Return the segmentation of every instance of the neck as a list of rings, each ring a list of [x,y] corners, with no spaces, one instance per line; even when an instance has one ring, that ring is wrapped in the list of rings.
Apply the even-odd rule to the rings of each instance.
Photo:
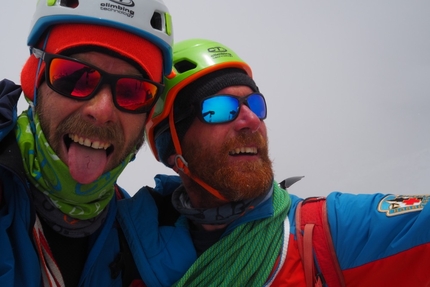
[[[172,203],[175,209],[181,214],[187,217],[197,228],[207,230],[217,230],[225,227],[230,223],[251,211],[262,202],[271,197],[272,191],[271,189],[264,194],[255,198],[242,200],[235,202],[229,202],[220,204],[213,201],[212,202],[204,203],[200,197],[194,195],[192,190],[188,189],[188,191],[184,185],[173,192],[172,197]],[[195,203],[192,203],[189,193],[193,196]],[[209,205],[215,207],[205,207]],[[199,200],[195,201],[197,197]]]
[[[225,229],[227,225],[228,224],[217,225],[201,224],[193,222],[193,224],[194,224],[201,227],[203,229],[207,231],[214,231],[222,229]]]
[[[213,195],[200,185],[190,178],[185,175],[181,177],[182,181],[191,203],[194,208],[202,208],[206,209],[219,207],[226,204],[227,202],[219,199]]]

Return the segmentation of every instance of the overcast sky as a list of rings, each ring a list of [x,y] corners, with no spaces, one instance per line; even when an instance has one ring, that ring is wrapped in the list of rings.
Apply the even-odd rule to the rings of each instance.
[[[416,194],[429,193],[430,169],[430,16],[430,1],[366,0],[357,1],[221,0],[165,0],[173,19],[175,41],[199,37],[222,42],[238,53],[253,69],[255,81],[268,102],[268,117],[266,121],[269,135],[270,155],[274,163],[275,179],[280,181],[286,177],[304,175],[304,179],[290,188],[290,192],[302,196],[325,195],[332,191],[359,193],[377,193]],[[1,17],[0,78],[8,78],[18,83],[21,68],[29,54],[26,40],[36,0],[2,1]],[[142,185],[153,185],[153,176],[157,173],[174,173],[153,159],[150,149],[145,146],[120,178],[119,183],[133,195]],[[28,107],[23,98],[20,103],[20,111]]]

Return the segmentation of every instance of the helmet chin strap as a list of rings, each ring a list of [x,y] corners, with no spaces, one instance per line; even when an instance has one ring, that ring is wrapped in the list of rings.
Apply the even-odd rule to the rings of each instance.
[[[177,134],[174,122],[173,109],[173,104],[169,116],[169,124],[171,132],[172,140],[177,154],[175,157],[175,166],[184,173],[205,189],[214,196],[219,199],[223,201],[228,202],[228,200],[217,190],[207,184],[202,180],[196,176],[192,175],[188,167],[188,164],[182,155],[182,151],[179,140]]]

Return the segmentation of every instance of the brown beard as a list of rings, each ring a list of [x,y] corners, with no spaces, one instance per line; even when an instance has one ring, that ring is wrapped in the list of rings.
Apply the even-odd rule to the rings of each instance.
[[[35,110],[38,115],[41,127],[49,144],[57,155],[64,140],[63,136],[69,134],[77,134],[81,136],[92,138],[96,138],[101,141],[111,143],[114,148],[122,151],[114,154],[109,165],[108,170],[111,170],[119,165],[130,153],[135,152],[143,145],[144,139],[144,127],[140,132],[135,139],[126,146],[123,132],[121,127],[117,124],[101,127],[93,125],[82,119],[78,113],[74,113],[63,120],[52,135],[49,128],[49,119],[49,109],[45,108],[43,104],[43,96],[38,92],[38,102]]]
[[[252,133],[244,132],[235,138],[225,142],[219,151],[214,151],[207,147],[202,147],[201,144],[191,141],[183,144],[183,153],[184,157],[188,163],[188,167],[191,173],[199,178],[217,190],[230,201],[236,201],[258,197],[266,192],[271,185],[273,180],[272,162],[269,158],[267,140],[258,132]],[[228,153],[235,148],[241,146],[248,146],[252,143],[257,144],[259,161],[245,162],[234,164],[229,163],[228,159],[233,156]]]

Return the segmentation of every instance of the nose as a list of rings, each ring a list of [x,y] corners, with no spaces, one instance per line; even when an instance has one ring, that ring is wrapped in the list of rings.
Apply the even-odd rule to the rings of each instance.
[[[106,84],[100,88],[96,95],[87,102],[84,106],[84,113],[86,117],[96,125],[105,125],[110,123],[114,121],[115,119],[117,109],[116,108],[113,101],[113,97],[110,85]]]
[[[261,121],[255,113],[251,111],[251,110],[247,105],[243,104],[242,104],[240,109],[239,114],[235,121],[235,128],[238,130],[246,129],[250,129],[253,132],[257,131],[261,125]]]

